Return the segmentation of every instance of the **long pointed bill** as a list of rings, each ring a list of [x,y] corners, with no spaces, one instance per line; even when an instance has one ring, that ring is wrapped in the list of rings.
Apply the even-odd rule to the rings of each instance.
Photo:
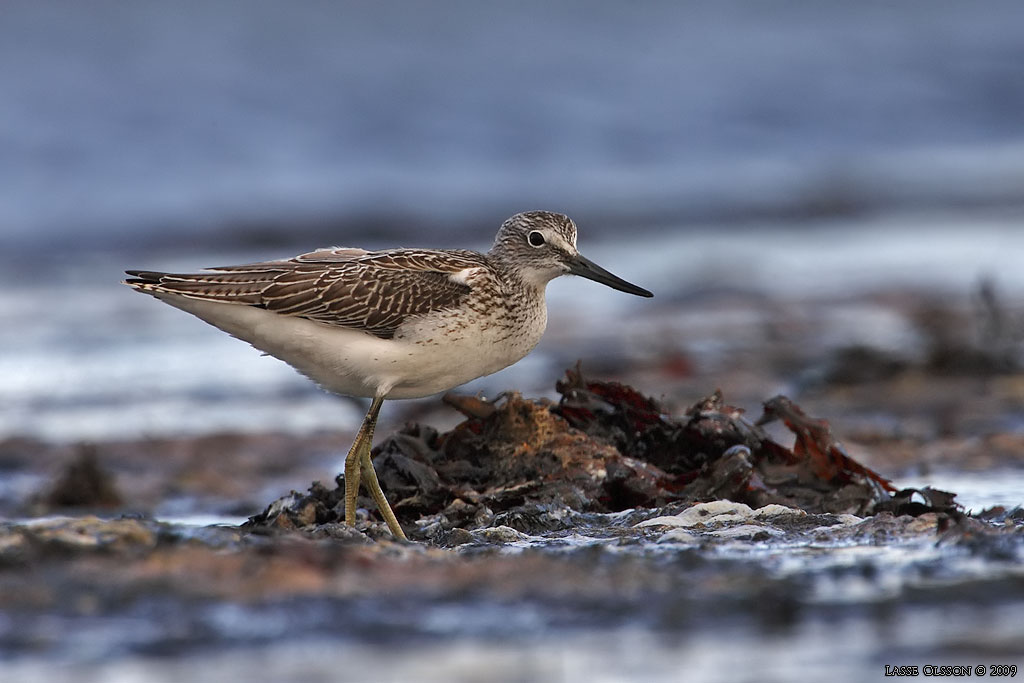
[[[569,273],[586,278],[624,292],[645,297],[654,297],[651,292],[624,280],[604,269],[581,255],[577,254],[568,261]]]

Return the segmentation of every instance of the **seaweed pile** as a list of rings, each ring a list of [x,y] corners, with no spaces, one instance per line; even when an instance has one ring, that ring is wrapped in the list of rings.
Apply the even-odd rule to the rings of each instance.
[[[374,449],[374,468],[402,524],[418,524],[420,538],[458,529],[478,529],[506,524],[520,529],[549,510],[608,513],[635,508],[677,508],[715,500],[729,500],[756,508],[775,503],[811,513],[920,515],[929,512],[960,513],[953,494],[928,488],[896,490],[892,483],[846,454],[825,420],[811,418],[784,395],[766,400],[762,417],[751,423],[740,409],[726,404],[719,390],[676,417],[666,413],[658,402],[623,384],[586,379],[577,365],[556,385],[561,401],[530,400],[508,392],[493,403],[477,397],[447,395],[444,400],[467,418],[452,430],[442,434],[423,424],[408,424]],[[278,501],[246,523],[249,530],[290,529],[342,523],[344,478],[339,475],[332,490],[316,481],[306,494],[295,493]],[[796,436],[790,448],[770,439],[762,426],[778,419]]]

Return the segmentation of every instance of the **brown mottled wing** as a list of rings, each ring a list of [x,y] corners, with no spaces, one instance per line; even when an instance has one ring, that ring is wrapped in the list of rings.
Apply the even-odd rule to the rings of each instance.
[[[259,306],[283,315],[300,316],[331,325],[363,330],[382,338],[392,338],[397,328],[408,318],[458,306],[471,289],[462,277],[452,277],[467,269],[488,267],[483,257],[475,252],[402,250],[371,252],[355,249],[334,249],[315,252],[287,260],[217,268],[198,274],[171,274],[129,270],[134,277],[126,282],[142,291],[175,293],[203,300]]]

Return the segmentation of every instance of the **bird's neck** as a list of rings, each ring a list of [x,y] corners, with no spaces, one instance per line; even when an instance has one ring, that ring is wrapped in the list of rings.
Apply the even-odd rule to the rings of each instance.
[[[511,291],[522,291],[525,295],[543,300],[547,284],[552,278],[545,272],[528,268],[524,269],[520,265],[499,260],[495,262],[495,269],[501,279]]]

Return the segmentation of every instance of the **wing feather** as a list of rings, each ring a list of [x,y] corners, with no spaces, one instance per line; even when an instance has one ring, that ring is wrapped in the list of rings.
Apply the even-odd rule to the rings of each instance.
[[[440,310],[457,307],[472,290],[465,273],[480,270],[493,273],[484,255],[466,251],[401,250],[370,252],[359,249],[336,248],[303,254],[292,259],[213,268],[204,272],[187,274],[146,271],[127,271],[132,277],[125,282],[142,291],[153,293],[166,292],[209,301],[262,307],[282,315],[299,316],[327,324],[363,330],[382,338],[390,338],[407,319]]]

